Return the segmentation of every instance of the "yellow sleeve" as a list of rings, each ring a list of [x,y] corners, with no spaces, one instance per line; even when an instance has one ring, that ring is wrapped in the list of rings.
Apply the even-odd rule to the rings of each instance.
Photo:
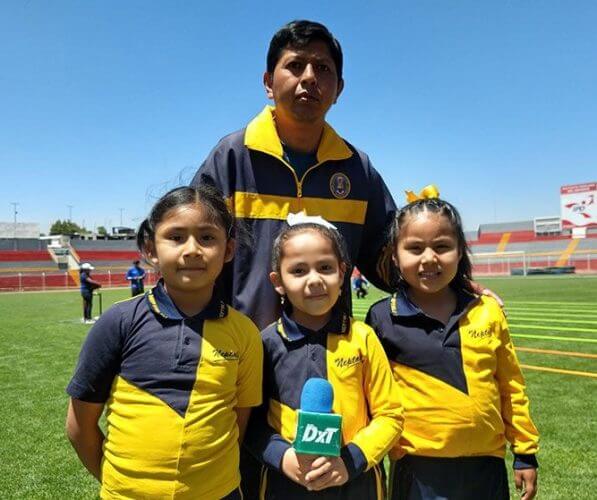
[[[263,347],[260,334],[257,328],[249,318],[244,317],[240,334],[243,347],[239,356],[237,384],[237,407],[248,407],[259,406],[262,402],[263,353]]]
[[[369,424],[357,432],[351,441],[361,449],[367,461],[367,468],[379,463],[400,437],[403,426],[403,411],[400,399],[398,386],[394,379],[387,357],[379,340],[372,329],[361,322],[359,326],[367,329],[366,336],[366,348],[367,354],[364,360],[364,374],[363,387],[367,400],[371,417]]]
[[[529,400],[526,394],[526,386],[510,336],[507,321],[501,309],[499,323],[501,344],[497,350],[497,369],[496,376],[499,386],[502,410],[502,416],[505,426],[506,439],[511,443],[512,452],[516,454],[535,454],[538,450],[538,432],[530,417]]]

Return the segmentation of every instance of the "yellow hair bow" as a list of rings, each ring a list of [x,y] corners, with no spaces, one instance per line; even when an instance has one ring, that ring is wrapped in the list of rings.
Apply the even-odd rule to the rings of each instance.
[[[408,204],[419,200],[439,198],[440,194],[438,188],[434,185],[431,184],[422,189],[418,195],[411,191],[405,191]]]

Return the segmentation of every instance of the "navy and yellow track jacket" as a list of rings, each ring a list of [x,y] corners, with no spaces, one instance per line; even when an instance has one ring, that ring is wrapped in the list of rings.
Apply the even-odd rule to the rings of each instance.
[[[504,458],[506,442],[510,442],[516,458],[515,467],[537,466],[534,454],[538,451],[538,433],[531,419],[524,381],[510,337],[507,322],[502,310],[494,299],[483,296],[479,297],[459,291],[457,309],[446,325],[426,315],[408,299],[405,292],[398,292],[391,297],[379,301],[370,308],[366,321],[376,331],[388,356],[402,396],[405,422],[401,439],[390,455],[394,460],[406,454],[435,457],[495,456]]]
[[[335,225],[345,239],[351,260],[377,287],[387,289],[389,258],[382,250],[385,243],[385,231],[395,212],[395,205],[385,184],[370,162],[367,156],[340,138],[326,123],[317,153],[317,163],[309,168],[301,178],[283,158],[283,148],[277,133],[273,117],[274,108],[266,107],[246,128],[223,138],[209,155],[192,180],[191,185],[208,182],[219,188],[227,199],[234,215],[245,224],[253,238],[253,245],[238,245],[233,262],[225,269],[223,285],[232,306],[249,316],[262,329],[280,317],[279,299],[268,278],[273,240],[284,226],[288,214],[303,211],[310,215],[320,215]],[[349,274],[347,272],[344,297],[350,300]]]
[[[264,402],[260,413],[255,413],[245,443],[270,469],[262,475],[262,493],[267,498],[268,489],[273,487],[289,493],[297,487],[292,481],[279,473],[283,455],[291,446],[295,438],[297,422],[296,410],[300,408],[300,398],[303,386],[309,378],[320,377],[328,380],[334,389],[333,412],[342,415],[342,455],[351,479],[343,488],[341,498],[381,499],[383,495],[382,473],[377,465],[396,442],[402,429],[402,411],[398,389],[393,379],[389,363],[381,345],[372,329],[363,323],[352,319],[345,312],[335,311],[328,325],[318,332],[310,331],[291,320],[285,313],[279,320],[262,331],[264,350]],[[329,491],[333,498],[338,498],[337,492]],[[308,491],[300,487],[305,497]]]
[[[71,397],[84,401],[106,404],[107,433],[103,448],[101,499],[120,498],[220,499],[240,486],[237,416],[234,407],[260,406],[262,383],[262,345],[257,328],[248,318],[214,297],[209,305],[195,317],[183,317],[160,283],[145,295],[118,303],[104,313],[90,331],[82,349],[78,364],[67,391]]]

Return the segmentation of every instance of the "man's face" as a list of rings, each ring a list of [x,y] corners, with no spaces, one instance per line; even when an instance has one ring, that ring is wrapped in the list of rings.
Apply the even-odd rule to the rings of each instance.
[[[320,41],[315,41],[302,48],[284,48],[272,74],[267,71],[264,75],[264,84],[269,98],[274,100],[276,108],[276,117],[282,119],[305,123],[317,123],[323,121],[328,110],[335,103],[343,88],[343,81],[338,79],[335,63],[326,44]]]

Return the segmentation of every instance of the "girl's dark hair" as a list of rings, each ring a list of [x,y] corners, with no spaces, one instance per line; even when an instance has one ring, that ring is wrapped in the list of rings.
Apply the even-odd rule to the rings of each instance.
[[[344,239],[338,231],[319,224],[309,222],[287,227],[280,232],[273,243],[271,262],[271,266],[272,270],[278,273],[280,272],[281,261],[283,256],[283,249],[284,243],[290,239],[291,237],[304,232],[311,231],[316,232],[331,242],[333,250],[340,263],[344,263],[348,272],[351,268],[350,258],[349,258]]]
[[[398,211],[391,227],[390,239],[392,246],[395,252],[400,235],[401,230],[405,227],[408,222],[409,218],[425,211],[441,215],[447,218],[453,229],[457,239],[458,249],[461,256],[458,266],[456,275],[450,284],[451,287],[458,290],[465,290],[473,293],[470,283],[472,279],[472,266],[469,255],[470,252],[466,240],[460,215],[455,207],[448,202],[438,198],[426,199],[418,200],[408,204]],[[393,275],[391,279],[394,289],[408,286],[400,274],[399,268],[393,266]]]
[[[200,184],[195,187],[185,186],[172,189],[160,198],[152,208],[148,217],[140,224],[137,234],[137,246],[143,255],[145,251],[147,243],[154,241],[156,228],[170,210],[187,205],[201,205],[206,211],[211,222],[222,228],[229,239],[235,237],[235,221],[227,206],[224,198],[221,192],[213,186],[208,184]]]

